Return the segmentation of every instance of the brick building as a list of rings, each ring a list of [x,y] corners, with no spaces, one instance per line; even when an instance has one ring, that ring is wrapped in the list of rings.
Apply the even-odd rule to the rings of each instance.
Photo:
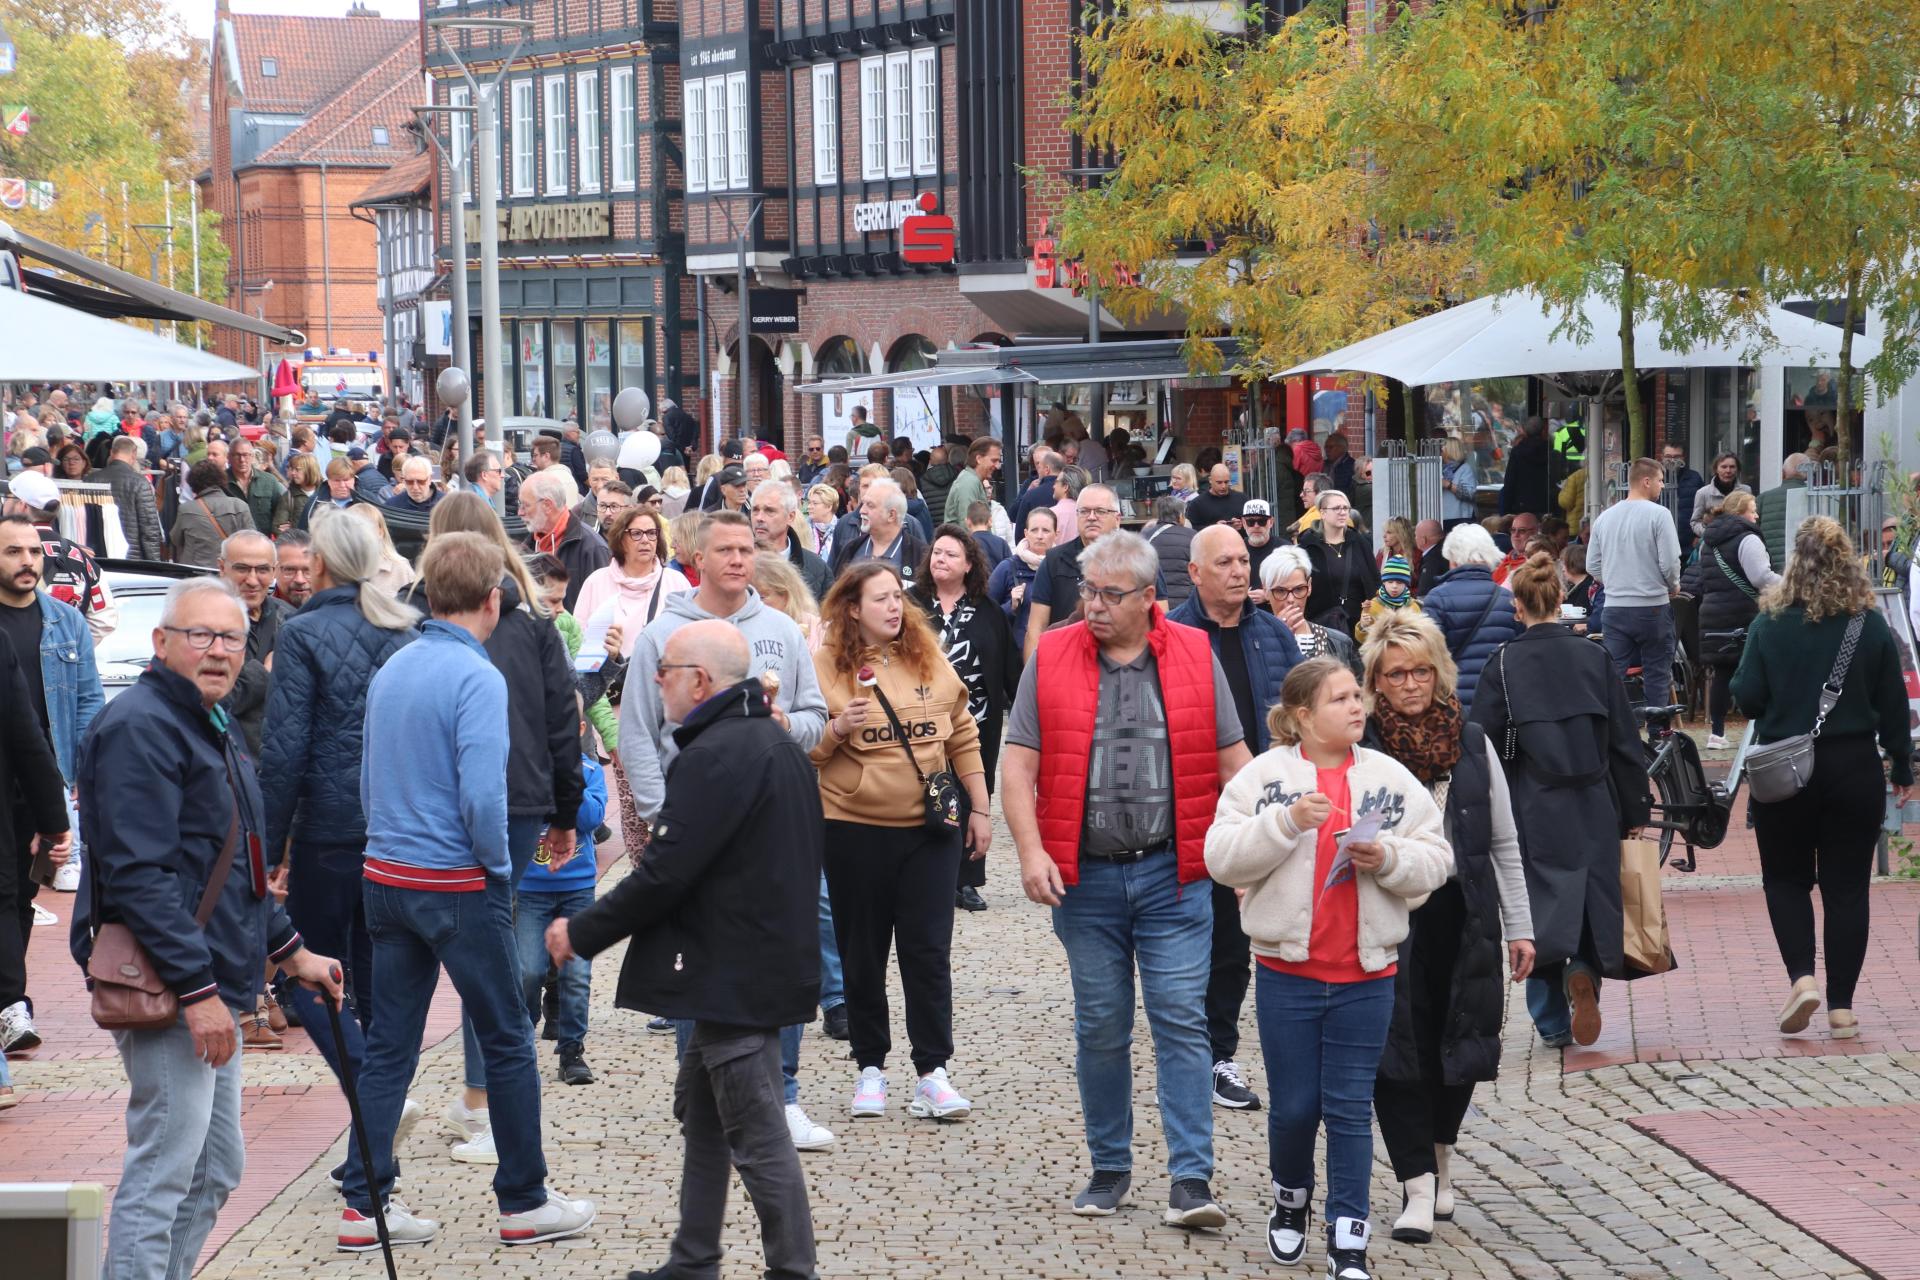
[[[365,352],[382,348],[382,320],[376,297],[377,262],[374,231],[350,209],[372,181],[412,151],[404,130],[419,94],[418,25],[355,8],[339,19],[235,13],[219,0],[212,47],[210,168],[201,176],[201,203],[221,214],[221,234],[232,256],[227,276],[229,306],[306,333],[311,345]],[[215,329],[216,351],[243,363],[258,364],[260,353],[251,340],[230,329]]]

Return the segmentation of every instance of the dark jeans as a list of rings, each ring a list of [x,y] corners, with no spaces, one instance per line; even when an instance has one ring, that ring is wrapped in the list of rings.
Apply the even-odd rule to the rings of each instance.
[[[1003,715],[991,715],[979,722],[980,742],[986,785],[990,798],[994,793],[998,757],[1002,741]],[[986,882],[986,858],[974,859],[964,855],[964,851],[958,867],[957,887],[982,888]]]
[[[670,1247],[668,1270],[683,1280],[718,1280],[723,1252],[721,1243],[731,1171],[736,1168],[760,1220],[766,1276],[778,1280],[812,1280],[816,1276],[813,1231],[804,1175],[784,1117],[778,1031],[696,1022],[677,1073],[673,1107],[685,1141],[680,1199],[680,1223]]]
[[[40,886],[30,876],[32,861],[30,837],[21,841],[5,866],[0,866],[0,1010],[26,998],[26,954],[33,924],[33,900]]]
[[[1395,999],[1406,997],[1420,1078],[1416,1081],[1376,1079],[1374,1111],[1397,1179],[1403,1182],[1437,1170],[1434,1144],[1454,1145],[1473,1091],[1473,1084],[1445,1084],[1441,1050],[1457,964],[1465,901],[1457,880],[1450,880],[1410,915],[1410,944],[1402,951],[1404,989]]]
[[[1707,693],[1707,706],[1711,734],[1724,735],[1727,715],[1732,703],[1730,684],[1733,673],[1737,666],[1737,659],[1713,665]]]
[[[510,911],[520,883],[532,861],[546,828],[545,819],[537,816],[509,815],[508,838],[512,873],[508,898]],[[484,1091],[487,1087],[485,1060],[472,1020],[463,1009],[462,1023],[464,1083],[470,1088]],[[516,978],[514,990],[519,990],[519,982]],[[515,962],[517,967],[518,958],[516,946]]]
[[[441,967],[446,969],[471,1021],[488,1068],[491,1122],[500,1161],[492,1181],[501,1213],[526,1212],[546,1203],[546,1167],[541,1146],[541,1099],[531,1024],[521,999],[510,891],[505,881],[489,878],[484,892],[434,893],[363,881],[366,916],[374,946],[378,1004],[366,1046],[365,1071],[358,1084],[381,1204],[387,1201],[395,1171],[392,1146],[399,1117],[418,1064],[422,1036]],[[345,1191],[347,1203],[363,1214],[372,1212],[374,1198],[356,1144],[349,1147]]]
[[[516,896],[514,922],[518,946],[523,996],[530,1018],[537,1023],[541,1015],[542,988],[552,966],[544,942],[545,931],[553,920],[577,916],[594,905],[595,887],[590,884],[564,892],[525,892]],[[561,967],[556,977],[558,1016],[558,1052],[582,1049],[588,1027],[591,990],[590,962],[577,956]]]
[[[372,939],[367,927],[363,895],[364,845],[317,845],[295,842],[289,854],[288,915],[312,952],[340,960],[349,1001],[340,1025],[347,1055],[356,1073],[361,1073],[374,1005]],[[342,1079],[340,1058],[320,993],[302,984],[289,981],[280,984],[281,998],[291,1004],[293,1018],[306,1030],[330,1068]]]
[[[1808,787],[1796,796],[1776,803],[1753,803],[1752,809],[1770,923],[1790,980],[1815,973],[1815,936],[1811,891],[1818,884],[1824,916],[1824,947],[1829,1008],[1851,1009],[1858,977],[1865,960],[1870,921],[1869,880],[1884,804],[1883,769],[1872,735],[1823,735],[1816,741],[1813,777]]]
[[[1630,667],[1640,667],[1643,691],[1642,702],[1646,705],[1665,705],[1670,701],[1675,644],[1675,634],[1671,604],[1644,606],[1617,605],[1610,602],[1606,607],[1606,621],[1603,641],[1621,679],[1626,681]]]
[[[1215,883],[1212,888],[1213,911],[1210,965],[1206,994],[1206,1013],[1212,1060],[1218,1062],[1235,1060],[1240,1044],[1239,1019],[1251,979],[1250,943],[1241,926],[1238,900],[1231,888]]]
[[[825,869],[842,965],[852,1054],[859,1067],[884,1067],[891,1046],[887,986],[888,952],[897,951],[914,1070],[923,1075],[946,1064],[952,1053],[951,947],[960,834],[930,832],[921,827],[894,828],[831,820],[825,824]]]

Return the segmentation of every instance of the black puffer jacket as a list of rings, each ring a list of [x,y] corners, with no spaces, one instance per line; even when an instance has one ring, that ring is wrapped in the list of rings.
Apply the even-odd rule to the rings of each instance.
[[[291,833],[297,829],[303,844],[365,844],[366,824],[359,791],[367,690],[374,675],[392,654],[418,637],[417,629],[387,630],[369,623],[358,608],[359,586],[349,585],[320,590],[280,626],[274,645],[274,665],[267,696],[259,765],[264,802],[268,862],[277,862]]]
[[[507,682],[509,705],[508,813],[515,816],[544,815],[552,825],[573,829],[584,785],[574,678],[564,639],[552,622],[525,610],[519,588],[510,576],[502,580],[501,619],[484,648]]]
[[[1155,524],[1142,534],[1153,547],[1159,559],[1159,572],[1167,594],[1160,597],[1170,610],[1187,599],[1192,593],[1192,583],[1188,570],[1191,546],[1196,532],[1183,525]],[[1252,586],[1259,587],[1258,571],[1252,574]]]
[[[1700,654],[1702,660],[1711,663],[1737,661],[1741,647],[1729,634],[1746,629],[1757,615],[1756,584],[1745,579],[1738,551],[1747,538],[1764,539],[1757,523],[1743,517],[1722,514],[1706,526],[1698,562]]]

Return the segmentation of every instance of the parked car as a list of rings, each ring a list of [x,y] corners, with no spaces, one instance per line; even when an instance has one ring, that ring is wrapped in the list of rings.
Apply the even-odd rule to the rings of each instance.
[[[166,593],[175,582],[185,578],[211,575],[214,570],[159,561],[104,559],[98,561],[119,613],[116,629],[96,646],[95,655],[105,697],[109,700],[136,681],[153,656],[152,633],[159,625]]]

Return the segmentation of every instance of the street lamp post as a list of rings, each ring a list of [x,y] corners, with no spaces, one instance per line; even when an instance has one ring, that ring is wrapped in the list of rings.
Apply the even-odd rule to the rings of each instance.
[[[476,110],[473,106],[433,105],[413,109],[418,125],[429,141],[448,161],[452,269],[449,273],[452,353],[452,364],[463,371],[470,383],[472,372],[468,319],[467,268],[468,255],[462,198],[471,187],[471,133],[467,149],[443,147],[432,126],[431,115],[444,112],[456,121],[463,116],[471,123]],[[474,431],[471,394],[462,394],[457,403],[458,456],[463,468],[474,452]]]
[[[501,423],[508,410],[500,337],[497,210],[498,158],[495,154],[494,135],[499,106],[497,93],[516,55],[535,24],[527,19],[449,17],[428,19],[428,26],[436,31],[441,46],[470,86],[477,111],[475,150],[479,175],[477,200],[480,226],[481,273],[482,361],[490,444],[501,440]],[[512,32],[514,39],[491,78],[483,83],[476,79],[447,35],[452,30]],[[464,327],[467,318],[462,314],[458,323]]]
[[[739,360],[738,377],[738,421],[737,438],[746,439],[751,433],[752,394],[751,389],[749,278],[749,236],[754,222],[764,208],[764,197],[761,193],[747,192],[738,196],[749,202],[749,211],[743,223],[735,228],[730,207],[722,203],[722,208],[736,237],[738,257],[737,270],[738,333],[737,348]]]

